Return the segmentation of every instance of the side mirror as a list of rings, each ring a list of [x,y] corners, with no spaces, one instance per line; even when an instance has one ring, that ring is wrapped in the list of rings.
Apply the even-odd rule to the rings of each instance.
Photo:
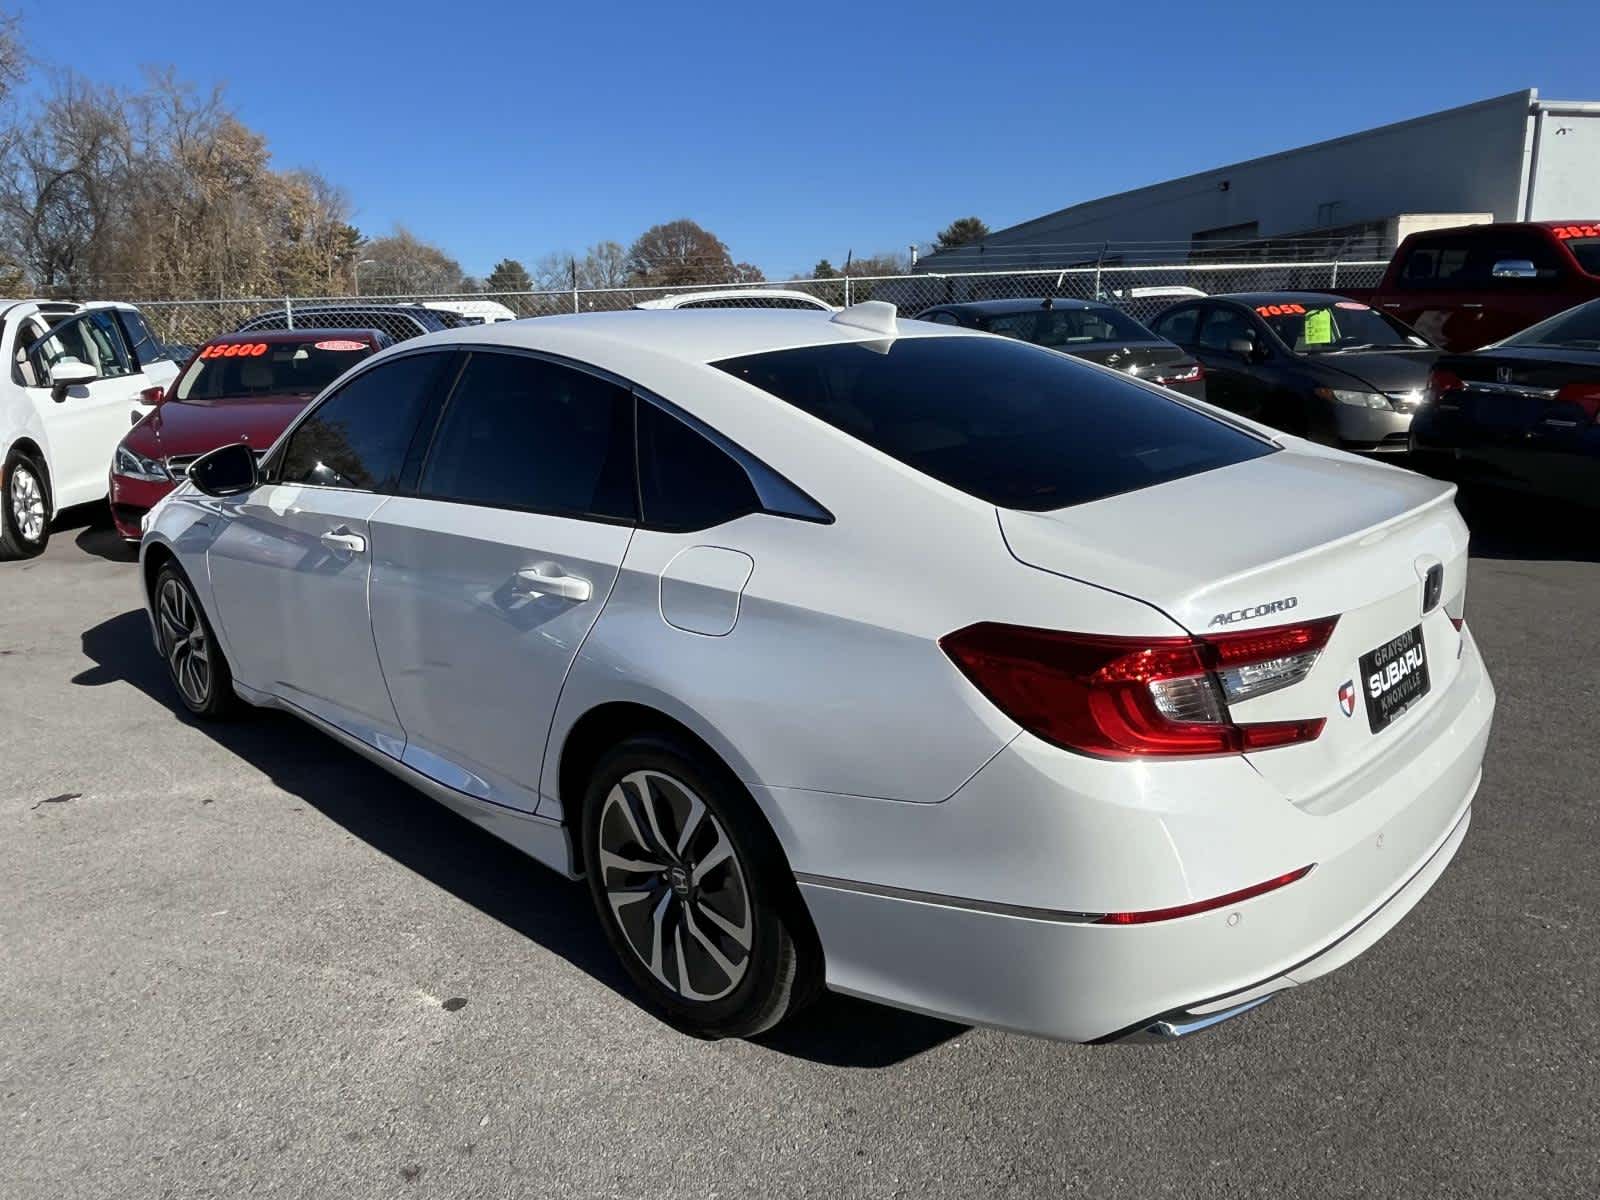
[[[59,361],[49,369],[52,399],[59,404],[66,399],[67,391],[70,386],[89,383],[99,378],[99,374],[94,367],[75,358],[68,357]]]
[[[259,469],[254,451],[246,443],[234,443],[204,454],[190,465],[187,478],[204,494],[216,497],[224,497],[238,495],[254,489],[259,483]]]
[[[1524,259],[1508,259],[1496,261],[1493,265],[1491,275],[1497,279],[1537,279],[1539,273],[1533,261]]]
[[[143,390],[139,393],[139,402],[147,406],[159,406],[165,399],[164,387],[154,386]]]

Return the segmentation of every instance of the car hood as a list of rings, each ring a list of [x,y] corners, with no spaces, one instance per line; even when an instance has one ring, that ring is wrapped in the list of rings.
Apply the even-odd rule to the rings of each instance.
[[[125,439],[129,448],[154,459],[195,455],[241,440],[264,452],[311,401],[310,395],[276,395],[267,397],[245,397],[198,400],[168,400],[151,412]]]
[[[1345,376],[1372,389],[1389,394],[1407,392],[1424,387],[1430,369],[1439,356],[1440,350],[1413,350],[1333,352],[1306,356],[1305,361],[1317,367],[1327,368],[1329,372]]]

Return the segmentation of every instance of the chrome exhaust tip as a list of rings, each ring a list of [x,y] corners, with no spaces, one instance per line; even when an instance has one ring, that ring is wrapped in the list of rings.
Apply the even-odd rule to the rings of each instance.
[[[1226,1021],[1256,1009],[1271,999],[1277,993],[1270,993],[1218,1011],[1197,1014],[1184,1010],[1177,1010],[1155,1019],[1145,1025],[1130,1032],[1117,1040],[1129,1044],[1167,1044],[1210,1029]]]

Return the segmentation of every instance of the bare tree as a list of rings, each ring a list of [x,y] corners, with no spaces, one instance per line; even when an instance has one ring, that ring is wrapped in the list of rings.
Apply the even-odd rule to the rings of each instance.
[[[463,276],[461,265],[438,247],[422,241],[401,225],[391,235],[367,242],[362,256],[371,263],[362,276],[368,292],[377,291],[394,294],[418,294],[454,292]]]

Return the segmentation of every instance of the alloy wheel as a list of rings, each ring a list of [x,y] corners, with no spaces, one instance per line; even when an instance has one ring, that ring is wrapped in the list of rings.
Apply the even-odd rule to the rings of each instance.
[[[197,708],[204,707],[208,701],[212,684],[210,649],[204,624],[197,605],[189,591],[178,579],[169,577],[163,581],[158,597],[157,614],[167,661],[175,682],[186,699]]]
[[[716,1001],[732,992],[748,973],[754,930],[749,890],[737,851],[725,828],[700,797],[683,782],[656,770],[636,770],[622,777],[605,797],[599,820],[598,843],[601,888],[629,947],[659,983],[683,999],[698,1002]]]
[[[46,519],[43,489],[38,478],[29,466],[19,462],[12,466],[10,478],[10,495],[13,518],[18,532],[23,539],[32,544],[41,541],[45,533]]]

